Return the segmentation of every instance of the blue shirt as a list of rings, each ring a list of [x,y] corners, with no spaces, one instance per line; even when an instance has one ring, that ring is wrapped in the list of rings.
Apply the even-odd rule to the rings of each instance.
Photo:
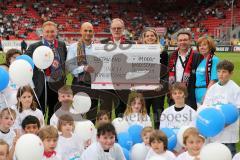
[[[74,67],[76,68],[70,70],[72,74],[76,77],[78,76],[78,74],[83,72],[84,70],[84,65],[78,66],[77,61],[77,46],[78,42],[71,44],[68,49],[67,57],[66,61],[67,61],[71,60],[73,64],[74,63],[75,63],[74,65],[78,67]],[[89,55],[93,54],[92,53],[92,44],[88,45],[90,46],[85,46],[85,52],[86,56]]]
[[[202,99],[205,94],[207,89],[206,82],[206,58],[201,61],[201,62],[198,66],[196,70],[196,81],[195,85],[196,87],[200,87],[202,88],[197,88],[195,89],[196,101],[199,103],[203,102],[202,101]],[[217,65],[219,61],[219,58],[215,56],[213,56],[212,61],[212,66],[211,70],[210,81],[216,81],[218,80],[217,73]]]

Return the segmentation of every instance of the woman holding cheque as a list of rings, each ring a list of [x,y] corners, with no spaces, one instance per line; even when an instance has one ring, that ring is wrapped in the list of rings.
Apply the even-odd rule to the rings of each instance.
[[[152,106],[153,111],[154,115],[154,123],[155,129],[159,127],[159,123],[160,116],[162,112],[164,109],[164,102],[166,91],[165,93],[166,89],[167,83],[163,83],[166,82],[167,82],[167,67],[165,66],[168,66],[168,55],[167,51],[162,51],[160,54],[160,65],[161,63],[160,70],[159,78],[160,80],[160,84],[166,84],[166,85],[161,86],[165,88],[159,88],[153,91],[152,90],[150,95],[148,95],[148,92],[144,93],[146,102],[147,113],[150,114],[150,107]],[[154,29],[153,29],[146,29],[142,34],[142,38],[143,44],[159,44],[160,46],[159,37]]]

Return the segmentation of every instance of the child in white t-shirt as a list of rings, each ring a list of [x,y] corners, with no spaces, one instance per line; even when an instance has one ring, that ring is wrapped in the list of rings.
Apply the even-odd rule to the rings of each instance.
[[[219,81],[210,87],[207,92],[204,99],[202,107],[198,109],[200,110],[206,107],[216,107],[217,105],[226,104],[232,104],[236,106],[238,108],[240,108],[240,88],[234,81],[230,80],[231,77],[233,73],[234,68],[234,64],[232,62],[226,60],[220,61],[217,66],[217,72]],[[233,156],[234,155],[236,154],[236,149],[235,144],[239,142],[239,118],[237,121],[232,124],[225,126],[224,130],[222,131],[217,135],[211,138],[210,137],[210,142],[217,142],[225,144],[230,150]]]
[[[205,138],[199,134],[199,133],[196,128],[192,127],[190,127],[184,132],[183,137],[183,144],[184,144],[187,151],[182,153],[179,155],[178,156],[176,160],[200,160],[200,151],[204,144],[205,140]]]
[[[97,142],[96,142],[92,144],[82,153],[81,160],[126,160],[124,156],[123,152],[119,144],[115,143],[116,133],[114,126],[110,123],[107,123],[100,125],[97,130]]]
[[[16,134],[12,128],[12,127],[14,123],[14,121],[16,117],[16,113],[13,109],[9,108],[4,108],[0,113],[0,139],[3,139],[8,144],[10,148],[12,147],[14,138],[15,138]]]
[[[232,160],[240,160],[240,152],[238,153],[234,156]]]
[[[174,101],[175,104],[165,109],[161,115],[159,128],[171,128],[175,131],[176,135],[178,131],[182,126],[194,126],[194,122],[196,118],[196,111],[189,106],[185,104],[185,99],[188,95],[187,91],[187,87],[181,83],[177,82],[171,86],[170,91],[171,96]],[[184,151],[181,145],[177,143],[176,148],[175,146],[174,151],[178,154]]]
[[[153,131],[154,133],[154,129],[151,127],[144,127],[141,133],[141,137],[143,141],[143,142],[137,145],[141,145],[143,149],[144,147],[146,151],[146,153],[145,157],[142,158],[145,159],[149,150],[150,150],[150,145],[149,141],[150,143],[149,139],[150,141],[150,137],[152,133]]]
[[[16,105],[17,103],[17,99],[16,97],[19,86],[18,86],[10,80],[9,79],[9,83],[7,87],[0,93],[0,109],[3,108],[7,107],[11,107],[12,105]],[[18,56],[22,55],[21,51],[17,49],[12,48],[6,52],[6,61],[5,66],[1,65],[2,68],[6,69],[6,71],[8,71],[8,67],[15,61]],[[6,103],[7,101],[7,105]]]
[[[0,160],[7,160],[9,155],[9,146],[4,140],[0,139],[0,154],[1,152],[0,156]]]
[[[137,93],[133,92],[131,93],[130,93],[127,105],[127,107],[124,113],[123,119],[124,119],[128,122],[129,126],[136,124],[140,125],[144,127],[148,126],[152,126],[152,123],[150,118],[147,114],[146,106],[145,105],[145,101],[143,95],[141,93]]]
[[[75,110],[72,108],[73,96],[73,92],[70,86],[64,85],[66,86],[62,86],[58,91],[58,99],[61,104],[61,106],[52,116],[50,120],[50,125],[54,125],[52,126],[57,127],[59,117],[62,115],[68,114],[72,116],[75,122],[82,119],[82,116],[80,114],[76,114]]]
[[[44,126],[44,117],[42,111],[37,108],[38,105],[37,104],[34,100],[34,94],[33,89],[29,86],[23,86],[18,89],[17,96],[18,101],[17,106],[17,112],[18,110],[17,119],[15,123],[16,127],[17,128],[21,128],[21,126],[23,119],[29,115],[31,115],[36,117],[39,119],[41,126]]]
[[[147,127],[143,128],[143,129],[141,133],[141,136],[143,141],[142,144],[148,148],[149,149],[150,149],[150,145],[149,140],[152,133],[153,131],[154,133],[154,129],[151,127]]]
[[[56,148],[59,135],[58,134],[58,130],[53,126],[46,126],[41,129],[40,130],[38,134],[39,138],[42,140],[44,148],[44,151],[43,160],[62,160],[61,156],[56,152]]]
[[[112,121],[111,120],[109,113],[105,110],[101,110],[97,113],[96,118],[96,125],[95,123],[97,129],[98,127],[99,126],[104,123],[108,123]]]
[[[69,115],[63,115],[59,117],[58,124],[58,131],[60,132],[57,145],[56,151],[62,158],[62,160],[66,160],[80,158],[80,154],[82,153],[83,149],[83,147],[79,141],[75,136],[73,133],[74,129],[74,122],[73,118]]]
[[[176,157],[175,156],[172,152],[167,150],[168,141],[167,137],[163,132],[159,130],[156,130],[151,134],[150,139],[150,146],[151,148],[148,153],[145,160],[150,160],[151,158],[152,157],[157,156],[161,156],[163,157],[167,160],[175,160]]]

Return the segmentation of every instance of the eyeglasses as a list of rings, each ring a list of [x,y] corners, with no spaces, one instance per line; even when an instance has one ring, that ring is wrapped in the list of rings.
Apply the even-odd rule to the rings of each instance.
[[[188,39],[178,39],[178,42],[183,42],[184,41],[185,42],[190,40]]]
[[[122,30],[124,28],[120,27],[113,27],[110,29],[115,30]]]

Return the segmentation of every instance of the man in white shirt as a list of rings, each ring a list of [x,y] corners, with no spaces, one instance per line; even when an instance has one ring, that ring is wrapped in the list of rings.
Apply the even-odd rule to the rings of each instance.
[[[90,110],[87,114],[87,119],[94,121],[95,121],[96,116],[97,112],[98,98],[96,92],[96,90],[92,90],[91,87],[91,78],[90,74],[96,71],[101,69],[101,67],[97,68],[92,67],[94,66],[89,65],[88,58],[92,56],[92,44],[94,43],[93,39],[94,33],[93,25],[88,22],[84,22],[81,26],[80,32],[82,36],[80,40],[77,42],[71,45],[68,49],[66,65],[68,70],[72,73],[74,77],[73,82],[74,87],[72,88],[74,93],[74,94],[81,91],[87,93],[91,98],[92,105]]]
[[[186,32],[182,32],[178,33],[177,38],[178,49],[172,53],[169,59],[169,83],[172,84],[176,82],[180,82],[185,84],[187,86],[188,92],[188,96],[186,99],[186,104],[190,106],[194,109],[195,109],[196,111],[197,107],[195,96],[195,86],[196,76],[195,72],[197,67],[203,58],[199,53],[195,53],[191,47],[192,40],[192,36],[190,32],[184,31]],[[173,105],[172,101],[169,101],[170,105]]]

